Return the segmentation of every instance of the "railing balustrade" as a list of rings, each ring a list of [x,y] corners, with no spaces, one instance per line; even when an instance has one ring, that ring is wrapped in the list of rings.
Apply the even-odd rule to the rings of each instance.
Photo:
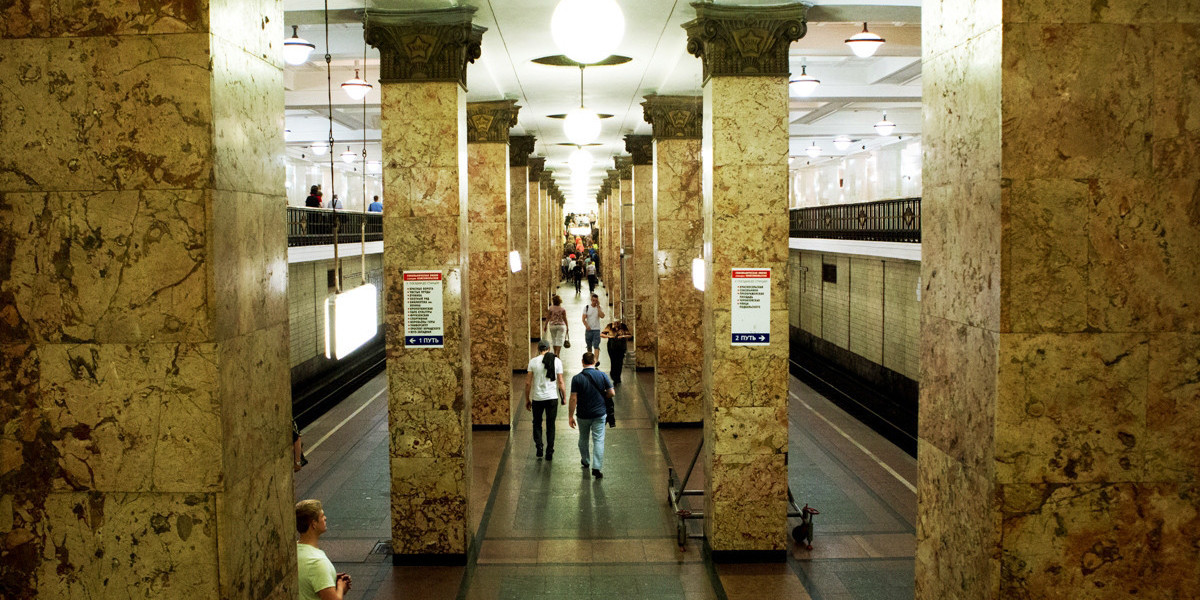
[[[335,223],[337,227],[338,244],[355,243],[362,241],[362,228],[365,223],[366,230],[366,241],[382,241],[382,214],[340,210],[310,208],[306,207],[287,207],[288,247],[334,244]]]
[[[921,198],[908,198],[862,203],[834,205],[794,209],[790,210],[790,237],[919,243],[921,239]]]

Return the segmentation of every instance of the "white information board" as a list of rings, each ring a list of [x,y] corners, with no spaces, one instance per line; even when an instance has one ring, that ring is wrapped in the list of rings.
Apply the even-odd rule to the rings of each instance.
[[[770,344],[770,298],[771,268],[732,268],[731,273],[732,290],[731,297],[731,340],[733,346],[766,346]]]
[[[443,307],[443,280],[442,271],[404,271],[403,275],[405,347],[440,348],[444,346]]]

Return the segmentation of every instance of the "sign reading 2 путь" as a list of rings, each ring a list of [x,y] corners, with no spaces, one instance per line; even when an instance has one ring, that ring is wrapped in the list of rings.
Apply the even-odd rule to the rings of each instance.
[[[736,346],[766,346],[770,344],[770,298],[771,268],[732,268],[731,273],[732,288],[731,299],[731,343]]]
[[[443,276],[441,271],[403,271],[404,312],[404,335],[405,347],[432,348],[444,347],[443,307]]]

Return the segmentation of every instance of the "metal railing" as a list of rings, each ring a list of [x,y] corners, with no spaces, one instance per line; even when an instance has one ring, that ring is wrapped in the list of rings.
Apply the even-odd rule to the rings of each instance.
[[[338,244],[361,242],[362,236],[361,228],[366,224],[366,241],[382,241],[382,213],[367,213],[339,210],[309,208],[305,207],[287,207],[288,247],[334,244],[335,223],[337,227]]]
[[[894,200],[793,209],[790,212],[790,237],[919,243],[921,239],[921,198],[908,198]]]

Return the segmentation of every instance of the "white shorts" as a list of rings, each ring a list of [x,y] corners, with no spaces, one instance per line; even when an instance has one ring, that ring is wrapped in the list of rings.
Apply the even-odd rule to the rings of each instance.
[[[550,345],[553,347],[559,347],[563,346],[566,335],[567,327],[566,325],[558,324],[550,324],[548,328],[550,336]]]

